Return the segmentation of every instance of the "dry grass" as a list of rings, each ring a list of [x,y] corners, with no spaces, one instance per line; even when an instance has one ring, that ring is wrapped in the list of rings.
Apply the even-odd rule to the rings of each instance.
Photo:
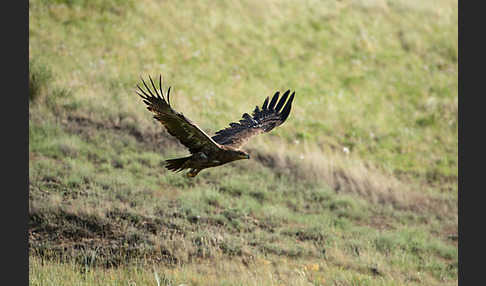
[[[432,192],[425,187],[413,181],[401,181],[390,173],[386,174],[383,170],[362,160],[356,156],[350,155],[346,150],[324,151],[312,145],[298,143],[293,145],[283,144],[275,140],[269,144],[259,142],[251,145],[250,150],[256,153],[256,158],[265,166],[276,169],[276,171],[288,176],[293,176],[297,179],[305,181],[311,181],[323,183],[339,193],[358,195],[373,204],[386,205],[398,210],[408,210],[418,212],[432,212],[446,215],[457,213],[457,205],[451,202],[448,195],[443,195]]]

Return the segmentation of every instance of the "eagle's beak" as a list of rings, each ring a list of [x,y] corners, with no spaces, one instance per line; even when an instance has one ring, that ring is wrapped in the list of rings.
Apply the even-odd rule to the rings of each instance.
[[[250,159],[250,158],[249,154],[244,154],[246,155],[241,155],[241,157],[239,158],[244,159]]]

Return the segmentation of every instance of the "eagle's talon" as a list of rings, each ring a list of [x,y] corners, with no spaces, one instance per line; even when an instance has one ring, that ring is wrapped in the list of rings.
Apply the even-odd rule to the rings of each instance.
[[[191,177],[195,177],[199,172],[199,170],[193,169],[186,174],[187,176],[193,178]]]

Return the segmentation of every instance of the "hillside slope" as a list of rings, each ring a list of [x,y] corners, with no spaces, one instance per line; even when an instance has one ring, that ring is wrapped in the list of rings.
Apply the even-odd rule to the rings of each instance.
[[[32,285],[155,284],[158,278],[163,285],[241,285],[404,285],[457,285],[457,122],[457,1],[343,1],[335,2],[301,1],[242,1],[237,3],[201,1],[52,1],[30,0],[29,5],[29,207],[30,281]],[[293,111],[284,125],[250,142],[247,147],[252,159],[202,171],[194,180],[165,170],[163,160],[187,154],[186,150],[157,123],[134,92],[141,77],[163,75],[165,85],[173,86],[172,105],[211,134],[248,112],[277,90],[297,90]]]

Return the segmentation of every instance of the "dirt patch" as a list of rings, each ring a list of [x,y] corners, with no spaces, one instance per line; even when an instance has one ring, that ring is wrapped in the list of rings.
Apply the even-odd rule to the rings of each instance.
[[[116,133],[115,134],[120,136],[127,135],[134,137],[139,144],[141,144],[143,149],[158,152],[164,152],[165,150],[174,148],[181,149],[185,149],[183,145],[178,142],[179,141],[166,132],[162,126],[160,132],[149,132],[141,130],[135,126],[130,124],[115,123],[108,121],[96,121],[87,117],[73,116],[69,115],[66,119],[61,121],[65,130],[71,133],[79,134],[83,137],[88,138],[95,136],[99,131]]]
[[[221,224],[210,218],[196,218],[174,209],[159,210],[156,216],[146,216],[127,210],[115,209],[107,210],[101,214],[74,213],[67,211],[61,207],[41,208],[31,207],[29,215],[29,225],[28,232],[30,253],[44,259],[54,259],[58,261],[73,261],[80,265],[85,265],[110,268],[133,263],[162,263],[169,267],[178,266],[196,261],[201,258],[211,258],[219,255],[240,256],[248,260],[253,256],[251,251],[241,251],[245,243],[238,237],[240,232],[228,232],[225,223]],[[206,230],[201,234],[200,229]]]
[[[110,218],[104,218],[92,215],[71,214],[61,210],[57,212],[31,212],[29,219],[29,250],[40,257],[73,260],[81,264],[88,263],[93,266],[115,267],[130,261],[142,260],[146,261],[161,262],[171,265],[179,261],[168,249],[155,245],[148,234],[158,231],[160,235],[168,232],[177,233],[176,230],[166,229],[167,224],[157,223],[152,219],[144,217],[134,224],[129,213],[112,213]],[[127,232],[127,226],[131,226],[132,230]]]

